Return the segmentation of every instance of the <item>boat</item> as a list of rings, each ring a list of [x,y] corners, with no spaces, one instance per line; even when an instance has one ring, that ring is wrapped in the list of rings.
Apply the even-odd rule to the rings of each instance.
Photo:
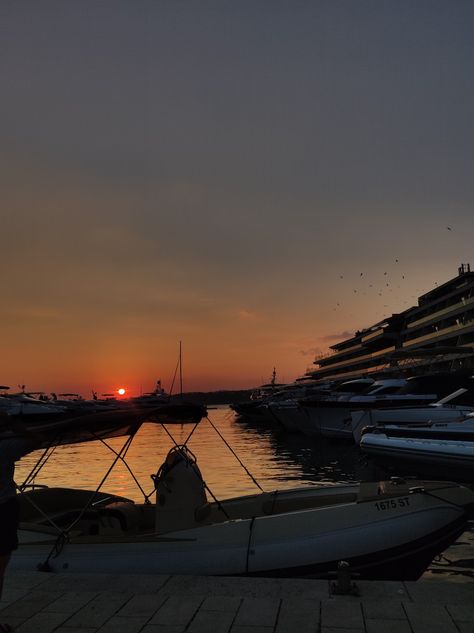
[[[339,562],[344,561],[363,578],[415,580],[421,575],[434,557],[454,542],[466,528],[470,511],[474,503],[474,492],[461,484],[393,479],[388,481],[303,487],[290,490],[264,492],[222,500],[210,498],[195,457],[186,445],[175,445],[154,476],[154,504],[146,494],[142,503],[101,491],[64,488],[24,488],[20,497],[20,547],[12,556],[11,566],[15,569],[65,572],[142,573],[277,577],[325,577],[336,570]],[[122,459],[133,437],[131,433],[115,460]]]
[[[410,406],[406,404],[402,406],[389,407],[352,409],[350,414],[351,418],[351,427],[355,443],[359,444],[363,432],[366,427],[372,428],[389,424],[394,425],[409,426],[414,425],[462,421],[465,417],[474,412],[474,391],[472,387],[472,376],[468,387],[462,387],[434,402],[423,405]]]
[[[248,421],[261,421],[267,417],[267,410],[262,405],[266,404],[278,392],[287,385],[276,382],[276,369],[274,368],[272,373],[272,377],[269,383],[263,384],[252,391],[248,401],[232,403],[229,406],[239,417]]]
[[[474,483],[474,446],[473,435],[446,433],[444,437],[429,436],[424,429],[426,435],[422,437],[410,436],[404,437],[387,429],[376,428],[372,430],[368,429],[363,434],[360,441],[360,449],[364,453],[378,465],[385,469],[401,475],[436,477],[449,476],[452,481]]]

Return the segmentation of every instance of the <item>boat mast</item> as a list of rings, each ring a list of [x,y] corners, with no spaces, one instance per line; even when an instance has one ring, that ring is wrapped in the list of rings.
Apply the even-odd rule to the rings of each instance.
[[[183,392],[183,388],[182,369],[182,343],[180,340],[179,345],[179,360],[180,380],[180,394],[182,398]]]

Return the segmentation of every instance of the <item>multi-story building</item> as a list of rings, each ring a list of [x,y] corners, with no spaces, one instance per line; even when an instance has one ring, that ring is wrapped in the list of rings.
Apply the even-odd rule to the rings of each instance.
[[[314,361],[318,368],[307,373],[317,379],[348,379],[361,376],[383,374],[401,370],[411,374],[423,371],[455,369],[474,367],[474,275],[469,264],[462,264],[458,270],[458,276],[419,297],[417,305],[355,333],[353,337],[331,346],[332,354]]]

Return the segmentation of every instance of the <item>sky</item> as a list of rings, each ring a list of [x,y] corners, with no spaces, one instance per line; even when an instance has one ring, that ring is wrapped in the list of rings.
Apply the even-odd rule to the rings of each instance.
[[[275,366],[280,382],[301,376],[329,346],[393,313],[415,305],[418,295],[455,276],[460,263],[473,263],[473,58],[474,4],[469,0],[328,0],[154,1],[4,0],[0,2],[0,192],[0,262],[2,274],[0,385],[26,384],[29,390],[99,392],[126,386],[131,394],[150,389],[158,377],[169,389],[182,340],[184,391],[249,388],[268,380]]]

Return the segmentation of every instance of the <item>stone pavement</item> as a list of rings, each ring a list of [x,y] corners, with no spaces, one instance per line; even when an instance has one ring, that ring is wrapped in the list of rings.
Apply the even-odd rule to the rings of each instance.
[[[152,575],[66,574],[8,571],[3,599],[0,605],[0,622],[9,622],[20,633],[283,633],[474,633],[474,583],[455,575],[449,580],[432,579],[413,582],[358,581],[359,596],[333,596],[330,581],[297,579],[263,579]]]

